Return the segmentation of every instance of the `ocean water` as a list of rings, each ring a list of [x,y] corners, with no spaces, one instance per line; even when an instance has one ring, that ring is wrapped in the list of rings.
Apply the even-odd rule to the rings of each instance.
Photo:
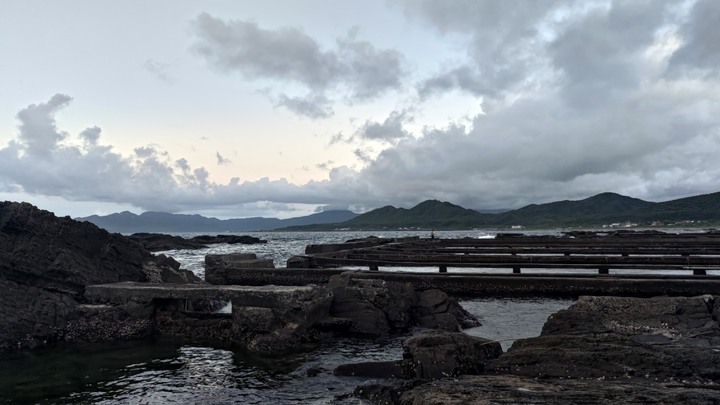
[[[109,344],[66,345],[36,351],[16,353],[0,360],[0,403],[83,404],[147,404],[170,403],[225,404],[361,404],[365,402],[349,396],[356,386],[370,381],[361,378],[333,376],[332,369],[343,363],[400,359],[402,352],[401,343],[410,333],[377,339],[343,338],[279,359],[262,359],[232,347],[209,347],[167,338],[158,338]],[[466,330],[468,334],[498,340],[506,350],[514,340],[538,335],[549,315],[572,304],[572,300],[536,299],[471,299],[460,303],[482,321],[482,326]],[[202,276],[205,254],[254,251],[260,258],[272,258],[278,267],[283,267],[290,256],[303,253],[307,244],[332,243],[368,236],[429,236],[424,232],[359,232],[281,233],[250,233],[269,242],[261,245],[216,245],[206,249],[162,252],[179,260],[183,267]],[[435,232],[438,237],[449,238],[494,236],[481,231]]]

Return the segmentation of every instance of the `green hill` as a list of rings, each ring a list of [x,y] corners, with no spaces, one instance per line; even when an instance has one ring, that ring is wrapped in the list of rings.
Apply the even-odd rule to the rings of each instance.
[[[649,202],[613,193],[602,193],[582,200],[576,201],[567,200],[538,205],[534,204],[498,215],[488,223],[494,226],[505,227],[520,225],[528,227],[547,227],[593,225],[599,225],[607,223],[628,221],[631,214],[648,209],[656,203]]]
[[[628,214],[636,221],[641,222],[664,221],[705,221],[716,224],[720,222],[720,192],[707,194],[689,197],[658,203],[650,203],[654,205],[646,209],[634,211]]]
[[[525,228],[594,227],[616,223],[631,222],[645,227],[659,221],[667,225],[685,221],[702,221],[697,226],[711,226],[720,224],[720,192],[658,203],[650,202],[614,193],[603,193],[581,200],[567,200],[541,204],[532,204],[519,209],[495,214],[484,214],[449,203],[435,200],[427,200],[410,209],[387,206],[368,212],[342,223],[287,228],[283,230],[332,230],[336,229],[365,230],[398,229],[402,228],[443,229],[447,230],[456,229],[490,228],[505,229],[514,226],[521,226]]]
[[[373,229],[406,227],[421,228],[465,229],[483,226],[488,218],[492,218],[493,214],[481,214],[474,210],[468,209],[446,202],[442,202],[435,200],[427,200],[410,209],[398,208],[391,206],[383,207],[358,216],[341,224],[345,227],[352,229]]]

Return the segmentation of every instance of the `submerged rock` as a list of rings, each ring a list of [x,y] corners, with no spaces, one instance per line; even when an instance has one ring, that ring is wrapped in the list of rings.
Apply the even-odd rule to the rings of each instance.
[[[83,339],[82,333],[70,333],[67,327],[81,318],[82,314],[77,308],[84,303],[83,294],[86,285],[127,281],[167,281],[196,282],[200,280],[191,273],[178,269],[177,262],[166,257],[156,257],[137,244],[118,234],[111,234],[88,222],[77,222],[68,217],[59,218],[50,212],[38,209],[29,203],[0,202],[0,351],[35,346],[61,339]]]

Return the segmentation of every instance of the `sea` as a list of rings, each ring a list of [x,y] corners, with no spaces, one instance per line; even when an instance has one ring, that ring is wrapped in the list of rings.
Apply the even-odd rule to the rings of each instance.
[[[333,376],[333,368],[345,363],[393,360],[402,358],[401,342],[417,331],[380,338],[339,338],[282,358],[268,359],[255,356],[238,347],[198,345],[169,338],[153,338],[133,341],[96,344],[66,344],[38,350],[21,352],[0,358],[0,404],[157,404],[172,403],[195,404],[362,404],[366,402],[351,395],[356,386],[380,381],[365,378]],[[467,334],[499,341],[506,351],[515,340],[537,336],[550,315],[571,305],[573,300],[538,298],[461,299],[461,305],[481,321],[481,326],[465,330]],[[386,237],[429,236],[428,231],[395,231],[391,232],[257,232],[243,233],[266,240],[266,244],[242,245],[221,244],[198,250],[177,250],[161,252],[178,260],[184,268],[204,276],[204,255],[240,252],[255,252],[259,258],[271,258],[277,267],[284,267],[289,257],[303,253],[308,244],[336,243],[371,236]],[[439,238],[493,238],[495,233],[473,230],[434,233]],[[382,269],[392,271],[420,271],[437,272],[437,268]],[[560,231],[536,231],[540,234],[556,234]],[[508,272],[508,269],[487,269],[482,271]],[[449,268],[449,272],[474,270]],[[188,237],[198,234],[179,234]]]

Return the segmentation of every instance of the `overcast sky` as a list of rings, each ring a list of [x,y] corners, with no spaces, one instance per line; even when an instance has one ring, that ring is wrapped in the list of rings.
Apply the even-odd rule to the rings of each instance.
[[[651,201],[662,201],[720,190],[720,1],[465,0],[309,1],[201,1],[3,0],[0,4],[0,200],[28,201],[61,215],[82,216],[127,210],[196,213],[223,218],[257,216],[294,217],[325,209],[347,208],[361,212],[388,204],[407,208],[431,197],[476,209],[517,208],[528,204],[582,198],[609,191]]]

